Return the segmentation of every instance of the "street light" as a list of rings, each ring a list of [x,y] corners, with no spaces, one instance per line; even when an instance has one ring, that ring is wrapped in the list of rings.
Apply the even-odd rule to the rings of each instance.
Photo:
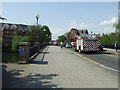
[[[37,22],[37,28],[36,26],[38,32],[38,24],[39,14],[34,15],[36,16]],[[36,36],[38,39],[38,34]]]
[[[46,37],[48,37],[48,34],[46,34]]]
[[[38,25],[39,14],[34,15],[36,16],[37,22],[37,27]]]
[[[46,30],[47,29],[43,29],[44,33]]]

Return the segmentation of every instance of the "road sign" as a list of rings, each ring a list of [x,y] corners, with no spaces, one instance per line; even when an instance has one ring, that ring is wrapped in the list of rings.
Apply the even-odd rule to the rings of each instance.
[[[24,48],[20,48],[20,56],[25,56],[26,54],[26,49]]]

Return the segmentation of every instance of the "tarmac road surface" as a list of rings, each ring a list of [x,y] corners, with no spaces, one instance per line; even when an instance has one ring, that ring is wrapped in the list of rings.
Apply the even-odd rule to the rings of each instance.
[[[98,63],[102,66],[115,71],[120,72],[118,69],[119,69],[118,66],[119,59],[118,55],[120,51],[116,52],[115,49],[109,49],[105,48],[103,51],[99,52],[86,52],[78,53],[80,52],[75,52],[73,48],[66,48],[68,49],[75,53],[80,54],[80,55],[88,58]]]

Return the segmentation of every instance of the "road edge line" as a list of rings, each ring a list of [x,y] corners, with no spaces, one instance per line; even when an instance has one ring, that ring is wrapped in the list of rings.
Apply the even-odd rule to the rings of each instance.
[[[65,47],[66,50],[75,54],[85,59],[86,60],[91,62],[97,65],[98,65],[103,68],[106,68],[113,71],[120,72],[120,71],[109,67],[103,65],[95,61],[93,61],[93,60],[86,57],[73,51],[66,48]]]
[[[86,60],[98,65],[99,65],[101,64],[88,58],[84,56],[73,51],[65,48],[66,50],[71,52],[85,59]]]

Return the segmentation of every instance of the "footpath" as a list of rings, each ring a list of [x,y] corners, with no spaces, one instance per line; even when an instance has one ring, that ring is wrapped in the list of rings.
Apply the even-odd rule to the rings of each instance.
[[[116,49],[107,48],[103,48],[103,50],[105,50],[109,52],[111,52],[116,54],[120,54],[120,50],[119,48],[116,52]]]
[[[15,64],[9,63],[3,64],[4,68],[3,78],[4,84],[7,82],[7,85],[4,86],[7,88],[118,88],[118,73],[108,69],[100,67],[99,65],[92,63],[73,53],[70,52],[63,48],[63,49],[57,46],[47,46],[33,61],[27,64]],[[103,90],[109,90],[107,89],[100,89]],[[117,90],[115,89],[110,89],[113,90]]]

